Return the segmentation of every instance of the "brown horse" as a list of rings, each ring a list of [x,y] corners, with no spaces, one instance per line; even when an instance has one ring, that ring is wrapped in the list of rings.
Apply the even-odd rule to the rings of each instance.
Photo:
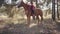
[[[29,25],[30,23],[30,17],[33,16],[33,13],[31,12],[30,5],[27,4],[22,1],[18,4],[17,8],[18,7],[23,7],[25,9],[25,13],[27,17],[27,21]],[[41,9],[35,8],[34,14],[38,20],[38,24],[39,22],[39,14],[41,18],[41,22],[43,19],[43,14]]]

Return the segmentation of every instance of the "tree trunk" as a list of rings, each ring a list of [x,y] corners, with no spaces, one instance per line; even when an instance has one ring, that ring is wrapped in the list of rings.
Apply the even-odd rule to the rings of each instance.
[[[37,0],[36,1],[36,7],[38,8],[39,7],[38,2]]]
[[[51,1],[52,0],[46,0],[47,4],[46,6],[48,6]]]
[[[59,20],[59,16],[58,5],[58,0],[57,1],[57,17]]]
[[[54,22],[55,20],[55,0],[52,0],[52,18]]]

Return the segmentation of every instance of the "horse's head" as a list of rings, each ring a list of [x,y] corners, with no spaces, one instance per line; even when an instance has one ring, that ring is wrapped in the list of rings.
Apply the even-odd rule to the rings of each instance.
[[[16,3],[16,5],[18,8],[23,6],[24,3],[23,0],[19,1]]]

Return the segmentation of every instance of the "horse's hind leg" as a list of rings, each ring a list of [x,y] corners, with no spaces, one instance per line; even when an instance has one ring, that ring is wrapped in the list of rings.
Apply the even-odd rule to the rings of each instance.
[[[39,16],[36,16],[36,17],[38,21],[38,25],[39,23]]]
[[[41,18],[41,23],[43,19],[43,18],[42,14],[41,16],[40,14]]]

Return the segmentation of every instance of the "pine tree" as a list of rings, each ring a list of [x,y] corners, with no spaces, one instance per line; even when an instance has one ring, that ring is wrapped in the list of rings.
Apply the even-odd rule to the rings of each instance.
[[[55,22],[55,0],[52,0],[52,18]]]

